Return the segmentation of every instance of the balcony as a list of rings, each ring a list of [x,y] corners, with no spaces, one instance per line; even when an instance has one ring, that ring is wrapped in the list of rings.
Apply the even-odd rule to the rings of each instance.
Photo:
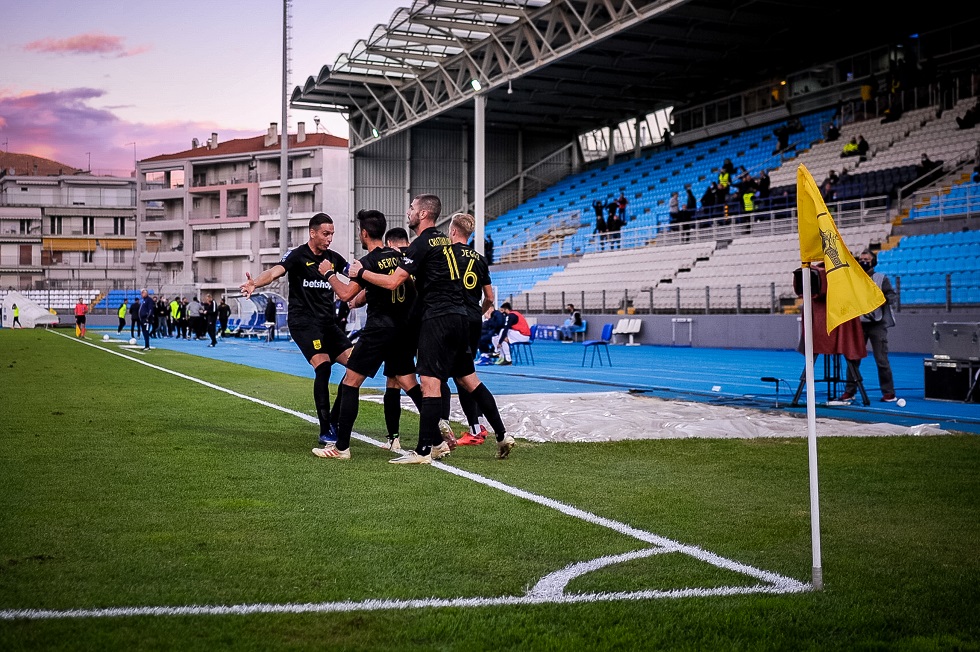
[[[140,223],[139,231],[143,233],[154,232],[183,231],[186,223],[181,219],[146,219]]]
[[[182,185],[172,188],[162,186],[158,184],[143,184],[140,195],[140,200],[144,202],[183,198],[185,190]]]
[[[195,251],[193,255],[194,260],[223,258],[239,258],[243,257],[251,259],[252,255],[250,245],[246,244],[245,248],[202,250]]]

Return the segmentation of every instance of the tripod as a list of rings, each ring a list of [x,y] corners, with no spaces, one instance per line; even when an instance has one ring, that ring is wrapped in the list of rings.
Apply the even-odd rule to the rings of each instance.
[[[846,377],[842,376],[841,354],[823,354],[824,372],[823,378],[815,378],[814,383],[827,382],[828,401],[838,400],[837,383],[846,382]],[[854,378],[862,399],[862,405],[867,406],[871,404],[863,385],[863,379],[858,368],[852,360],[846,360],[847,367]],[[801,375],[799,384],[791,404],[794,408],[799,406],[799,400],[806,385],[805,368]]]

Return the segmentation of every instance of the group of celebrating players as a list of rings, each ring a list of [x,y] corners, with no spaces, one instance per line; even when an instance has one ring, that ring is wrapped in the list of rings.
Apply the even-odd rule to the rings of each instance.
[[[289,251],[282,260],[253,279],[249,273],[240,289],[247,296],[287,274],[289,291],[288,325],[292,338],[314,369],[314,401],[320,428],[319,444],[312,454],[327,459],[351,459],[350,438],[358,411],[360,386],[383,367],[386,380],[384,407],[389,449],[403,453],[389,461],[394,464],[429,464],[448,455],[459,444],[481,444],[486,430],[479,422],[482,415],[496,436],[497,458],[507,458],[515,443],[502,423],[494,396],[475,374],[474,360],[484,314],[493,307],[494,299],[488,265],[483,256],[467,244],[476,224],[472,215],[457,213],[452,216],[448,236],[435,227],[441,213],[441,201],[437,195],[421,194],[414,198],[407,212],[407,225],[417,236],[410,244],[404,228],[387,230],[385,214],[375,210],[360,210],[357,215],[360,240],[367,254],[348,265],[344,257],[329,248],[335,232],[332,217],[319,212],[310,219],[308,242]],[[411,398],[419,412],[418,442],[415,448],[403,452],[398,437],[401,390]],[[366,305],[366,321],[353,345],[336,318],[334,297],[355,306]],[[449,379],[453,379],[470,431],[457,440],[448,423]],[[331,409],[329,393],[330,369],[335,362],[347,367]]]

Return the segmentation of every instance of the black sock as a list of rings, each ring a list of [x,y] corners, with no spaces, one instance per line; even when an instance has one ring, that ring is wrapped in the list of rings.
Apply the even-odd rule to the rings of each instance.
[[[467,422],[471,427],[471,434],[475,435],[479,434],[479,431],[473,431],[473,427],[478,424],[479,410],[475,400],[471,393],[460,387],[458,389],[458,398],[460,402],[462,410],[466,416]]]
[[[313,392],[315,405],[320,429],[320,436],[330,434],[330,410],[329,381],[331,366],[329,363],[321,363],[315,370],[315,376]]]
[[[440,419],[449,420],[451,407],[451,397],[452,393],[448,384],[448,382],[443,382],[441,386],[441,406]]]
[[[401,390],[398,388],[386,388],[383,400],[385,422],[388,433],[388,437],[392,438],[399,433],[401,407],[400,406],[400,398]]]
[[[417,409],[421,412],[421,404],[423,397],[422,391],[420,385],[416,385],[410,389],[405,392],[413,402]]]
[[[486,418],[494,432],[498,441],[502,440],[506,432],[499,413],[495,399],[491,393],[482,382],[472,391],[472,395],[480,411]]]
[[[439,417],[441,406],[441,397],[424,397],[421,401],[419,436],[419,441],[415,451],[421,455],[426,455],[430,453],[432,445],[438,445],[442,441],[438,426]]]
[[[337,393],[330,411],[330,423],[335,426],[339,423],[340,415],[342,393],[348,389],[341,382],[338,386]]]
[[[359,388],[342,384],[338,388],[338,396],[334,404],[340,404],[337,432],[338,437],[337,444],[338,450],[347,450],[350,445],[351,434],[359,409]]]

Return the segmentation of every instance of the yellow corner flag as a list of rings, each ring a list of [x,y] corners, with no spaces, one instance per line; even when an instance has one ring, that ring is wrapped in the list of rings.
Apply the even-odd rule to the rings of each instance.
[[[871,278],[860,266],[845,246],[814,179],[805,166],[801,164],[798,169],[797,182],[797,193],[801,262],[806,263],[823,260],[827,274],[826,313],[828,334],[839,325],[863,314],[871,312],[885,302],[885,297]]]

